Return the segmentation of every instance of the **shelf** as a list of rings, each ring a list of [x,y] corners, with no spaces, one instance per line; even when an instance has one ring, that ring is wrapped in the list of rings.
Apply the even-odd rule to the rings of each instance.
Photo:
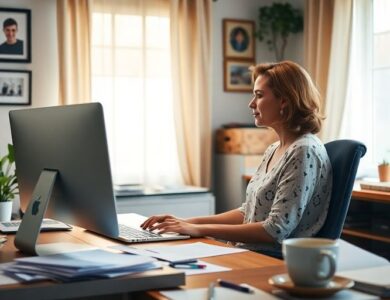
[[[386,192],[370,190],[363,190],[359,188],[354,188],[354,189],[352,193],[352,198],[356,200],[360,200],[376,202],[390,204],[390,193]]]
[[[351,229],[343,229],[342,233],[345,235],[346,235],[363,238],[371,240],[379,241],[387,243],[390,243],[390,237],[387,237],[374,234],[368,231],[364,231]]]

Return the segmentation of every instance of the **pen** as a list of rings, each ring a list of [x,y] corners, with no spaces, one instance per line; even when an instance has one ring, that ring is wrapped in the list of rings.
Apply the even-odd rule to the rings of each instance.
[[[174,260],[176,261],[169,263],[173,265],[178,264],[182,264],[195,263],[199,260],[195,259],[184,259],[182,260]]]
[[[215,283],[213,282],[212,281],[209,285],[207,293],[207,300],[214,300],[215,298]]]
[[[169,264],[169,266],[174,268],[181,269],[202,269],[206,268],[206,265],[202,264]]]
[[[219,285],[220,285],[227,288],[233,289],[237,291],[240,291],[246,293],[253,293],[254,291],[250,288],[249,287],[237,284],[225,280],[219,279],[218,280]]]

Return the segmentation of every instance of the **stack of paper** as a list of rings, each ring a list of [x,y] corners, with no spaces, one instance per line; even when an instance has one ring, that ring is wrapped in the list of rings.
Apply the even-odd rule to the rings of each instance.
[[[42,256],[19,258],[15,259],[15,262],[5,269],[4,272],[23,281],[31,281],[49,279],[65,282],[79,280],[83,280],[99,278],[111,278],[136,272],[140,272],[152,269],[160,268],[162,265],[153,258],[149,257],[134,255],[118,254],[97,249],[95,250],[81,251]]]
[[[384,258],[367,251],[342,240],[339,240],[340,245],[338,270],[337,275],[351,279],[355,281],[354,288],[365,292],[370,293],[384,297],[390,297],[390,263]]]
[[[339,272],[339,275],[346,277],[355,281],[355,285],[354,288],[362,291],[383,297],[390,297],[390,264],[387,265],[374,267],[372,268],[368,268]]]
[[[234,300],[238,299],[243,300],[259,300],[257,299],[266,300],[275,300],[280,299],[259,289],[252,287],[251,288],[255,293],[245,293],[222,287],[215,287],[215,293],[213,297],[209,297],[207,288],[202,288],[179,290],[169,290],[161,291],[161,294],[169,299],[174,300],[200,299]]]
[[[162,260],[175,263],[183,262],[200,258],[223,255],[238,253],[248,251],[246,249],[218,246],[200,242],[186,244],[163,246],[152,246],[146,249],[135,248],[122,245],[112,246],[111,248],[119,250],[128,253],[148,256],[156,258]]]
[[[134,247],[123,245],[118,245],[110,247],[113,249],[120,250],[126,253],[145,256],[153,257],[160,260],[166,261],[172,263],[183,263],[196,262],[197,258],[192,256],[187,255],[183,253],[176,255],[170,255],[165,253],[161,253],[157,251],[149,249],[136,248]]]

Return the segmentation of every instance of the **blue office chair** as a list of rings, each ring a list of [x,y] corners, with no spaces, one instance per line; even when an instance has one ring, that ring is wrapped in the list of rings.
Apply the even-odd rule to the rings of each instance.
[[[333,183],[330,203],[327,217],[323,226],[320,230],[314,237],[319,237],[332,239],[336,239],[340,237],[347,213],[350,202],[353,187],[360,159],[366,152],[366,146],[359,142],[352,140],[335,140],[324,145],[326,149],[332,166],[333,174]],[[283,259],[282,253],[278,251],[267,252],[262,253],[276,258]]]
[[[336,239],[340,237],[350,202],[353,187],[360,159],[365,155],[366,151],[365,145],[357,141],[351,140],[337,140],[325,144],[325,147],[329,156],[333,171],[333,184],[331,198],[327,217],[323,226],[316,236],[325,238]]]

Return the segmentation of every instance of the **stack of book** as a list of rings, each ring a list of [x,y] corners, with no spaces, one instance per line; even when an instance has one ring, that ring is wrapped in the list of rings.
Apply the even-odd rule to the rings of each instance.
[[[377,182],[364,181],[360,182],[361,189],[379,191],[386,192],[390,192],[390,182]]]
[[[9,275],[22,281],[28,281],[51,280],[63,282],[67,282],[100,278],[112,278],[153,269],[162,268],[161,264],[155,259],[150,257],[135,255],[121,254],[104,251],[96,248],[96,250],[90,250],[57,254],[42,256],[18,258],[4,270],[5,274]]]

